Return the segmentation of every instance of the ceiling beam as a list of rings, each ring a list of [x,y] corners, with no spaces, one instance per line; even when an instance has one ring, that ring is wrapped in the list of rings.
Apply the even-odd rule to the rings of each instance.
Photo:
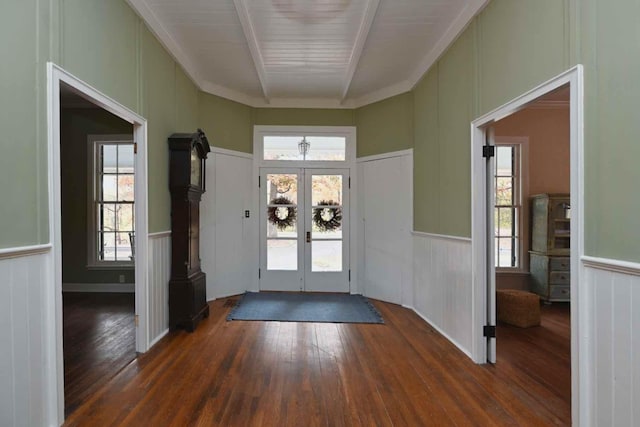
[[[361,58],[362,53],[379,5],[380,0],[369,0],[359,28],[349,61],[348,67],[343,86],[341,96],[341,103],[346,99],[352,81]]]
[[[245,0],[234,0],[234,4],[246,39],[262,89],[263,95],[267,104],[269,103],[269,95],[266,76],[266,72],[263,59],[252,22]]]

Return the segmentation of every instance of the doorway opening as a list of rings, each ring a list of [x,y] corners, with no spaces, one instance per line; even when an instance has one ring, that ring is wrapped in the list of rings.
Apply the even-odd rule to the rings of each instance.
[[[545,384],[550,398],[564,399],[566,420],[579,424],[580,388],[578,334],[582,296],[579,292],[578,261],[583,252],[583,136],[583,67],[578,65],[480,118],[472,122],[472,259],[474,277],[474,360],[478,363],[497,363],[496,369],[500,369],[502,359],[496,351],[496,340],[501,344],[502,335],[496,335],[496,272],[500,275],[501,286],[523,287],[535,302],[520,295],[515,303],[525,314],[534,309],[538,301],[535,292],[552,304],[552,308],[542,305],[542,330],[546,327],[554,334],[556,347],[549,346],[552,339],[548,334],[533,335],[529,340],[539,340],[531,348],[537,351],[546,346],[549,353],[562,353],[556,374],[564,372],[558,383],[552,386],[554,378]],[[557,168],[548,160],[536,165],[533,172],[531,158],[528,169],[522,160],[523,154],[530,158],[534,139],[519,135],[525,142],[499,138],[495,132],[510,121],[527,114],[527,108],[542,103],[566,103],[568,98],[568,128],[565,132],[565,161],[561,169],[568,173],[569,184],[562,182],[560,192],[550,192],[559,190],[537,188],[532,181],[534,174],[541,172],[546,180],[554,174],[543,172],[546,167]],[[521,355],[527,352],[522,343],[524,331],[512,337]],[[549,361],[536,359],[530,368],[550,369]],[[509,337],[506,332],[502,356],[508,357]],[[539,196],[529,193],[532,188],[536,193],[547,191]],[[544,232],[548,240],[535,234]],[[504,277],[510,268],[513,275]],[[544,262],[547,270],[539,271]],[[543,288],[540,277],[546,277]]]
[[[90,393],[113,376],[139,353],[148,349],[147,312],[147,215],[146,121],[142,118],[57,66],[49,62],[48,73],[49,226],[53,247],[51,265],[55,285],[47,296],[49,328],[47,345],[48,386],[53,400],[47,403],[60,424]]]

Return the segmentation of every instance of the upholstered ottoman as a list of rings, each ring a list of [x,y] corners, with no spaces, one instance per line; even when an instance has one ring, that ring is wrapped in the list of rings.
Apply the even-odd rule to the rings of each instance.
[[[523,328],[540,325],[540,300],[538,295],[526,291],[507,289],[503,290],[497,290],[496,295],[497,317],[498,321]]]

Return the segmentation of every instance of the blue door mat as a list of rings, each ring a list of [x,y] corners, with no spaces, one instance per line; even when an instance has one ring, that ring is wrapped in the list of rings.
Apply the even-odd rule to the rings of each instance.
[[[378,310],[363,295],[308,293],[260,292],[246,292],[227,316],[227,320],[277,321],[286,322],[312,322],[335,323],[366,323],[383,324],[384,322]]]

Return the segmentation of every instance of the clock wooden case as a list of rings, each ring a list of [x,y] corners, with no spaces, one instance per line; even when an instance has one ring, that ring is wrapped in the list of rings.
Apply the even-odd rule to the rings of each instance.
[[[198,129],[196,133],[177,133],[170,136],[168,141],[170,153],[170,172],[172,251],[171,278],[169,284],[169,320],[171,329],[178,327],[193,331],[201,319],[209,316],[209,307],[206,300],[206,275],[201,270],[199,250],[199,206],[202,195],[205,191],[205,161],[210,150],[209,142],[202,130]]]

